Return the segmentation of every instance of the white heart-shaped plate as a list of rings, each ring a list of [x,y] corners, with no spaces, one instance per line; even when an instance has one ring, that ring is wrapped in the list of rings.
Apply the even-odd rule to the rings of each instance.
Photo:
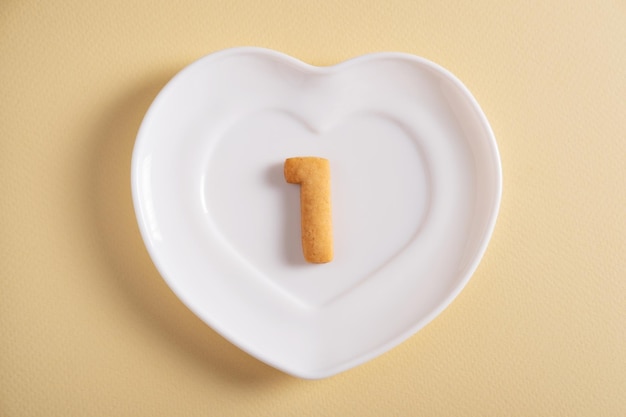
[[[187,66],[164,87],[149,109],[139,131],[132,159],[132,191],[139,227],[152,260],[172,290],[200,318],[240,348],[286,373],[305,378],[324,378],[370,360],[404,341],[440,313],[466,285],[485,251],[495,223],[501,196],[501,165],[495,139],[484,114],[468,90],[450,72],[422,58],[402,53],[373,53],[329,67],[314,67],[278,52],[256,48],[235,48],[209,55]],[[335,258],[328,264],[307,264],[302,257],[300,238],[299,186],[286,183],[283,177],[284,159],[297,156],[319,156],[330,160]]]

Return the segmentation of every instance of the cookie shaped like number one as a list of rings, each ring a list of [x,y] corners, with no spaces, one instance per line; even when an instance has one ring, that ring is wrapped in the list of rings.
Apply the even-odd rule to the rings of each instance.
[[[311,263],[327,263],[333,259],[333,247],[331,205],[330,172],[330,165],[327,159],[315,157],[295,157],[286,159],[284,166],[284,175],[287,183],[300,184],[300,200],[302,247],[305,260]]]

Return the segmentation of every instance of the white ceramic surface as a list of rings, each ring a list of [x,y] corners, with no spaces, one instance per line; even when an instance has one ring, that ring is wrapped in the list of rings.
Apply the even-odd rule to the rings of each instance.
[[[331,67],[314,67],[274,51],[255,48],[235,48],[209,55],[186,67],[167,84],[150,107],[138,134],[132,161],[132,191],[140,229],[151,257],[168,285],[194,313],[233,343],[263,361],[290,374],[306,378],[327,377],[367,361],[401,343],[440,313],[466,284],[482,257],[494,226],[501,196],[501,169],[496,143],[486,118],[467,89],[451,73],[422,58],[400,53],[380,53],[363,56]],[[319,156],[331,160],[335,260],[325,265],[305,263],[300,246],[299,187],[283,180],[283,161],[293,156]]]

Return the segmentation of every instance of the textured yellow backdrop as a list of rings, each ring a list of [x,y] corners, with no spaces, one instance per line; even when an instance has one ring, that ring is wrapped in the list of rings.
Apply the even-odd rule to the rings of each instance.
[[[559,1],[283,1],[202,0],[192,1],[2,1],[0,11],[0,416],[626,416],[626,4],[622,1],[583,2]],[[274,48],[316,65],[329,65],[368,52],[392,50],[418,54],[449,68],[472,90],[493,126],[502,155],[504,190],[500,217],[486,256],[466,289],[444,313],[410,340],[374,361],[330,379],[306,382],[280,373],[239,351],[193,316],[166,287],[149,260],[135,224],[129,184],[131,150],[142,116],[161,87],[181,68],[205,54],[228,47],[249,45]]]

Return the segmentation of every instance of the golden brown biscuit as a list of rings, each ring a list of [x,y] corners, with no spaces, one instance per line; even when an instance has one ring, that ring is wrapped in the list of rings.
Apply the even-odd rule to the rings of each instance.
[[[327,159],[316,157],[295,157],[286,159],[284,166],[284,175],[287,183],[300,184],[301,222],[302,245],[305,261],[312,263],[327,263],[333,259],[333,247],[331,205],[330,172],[330,165]]]

